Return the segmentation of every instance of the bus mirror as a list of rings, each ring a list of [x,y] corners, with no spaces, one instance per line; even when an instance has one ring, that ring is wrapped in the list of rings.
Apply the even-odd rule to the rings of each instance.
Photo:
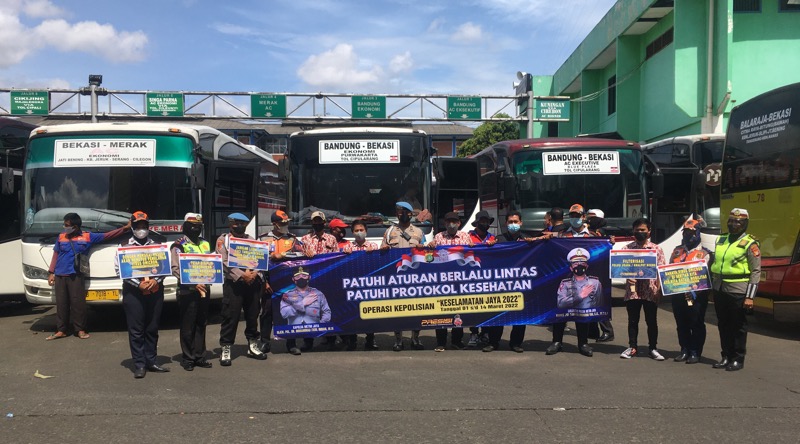
[[[191,183],[193,188],[201,190],[205,189],[205,169],[203,164],[199,163],[193,163],[191,170]]]
[[[701,193],[705,190],[706,184],[706,172],[701,170],[696,172],[693,185],[696,192]]]
[[[652,190],[654,198],[659,198],[663,197],[664,193],[664,176],[659,172],[657,172],[652,174],[651,178],[652,182]]]
[[[13,170],[10,168],[2,168],[2,194],[6,195],[10,195],[14,194],[14,179]]]
[[[516,178],[513,176],[505,176],[502,181],[503,185],[503,189],[505,194],[505,198],[508,200],[513,200],[515,194],[516,188]]]
[[[288,174],[288,170],[289,166],[288,159],[285,157],[279,161],[278,166],[278,180],[281,181],[286,181]]]

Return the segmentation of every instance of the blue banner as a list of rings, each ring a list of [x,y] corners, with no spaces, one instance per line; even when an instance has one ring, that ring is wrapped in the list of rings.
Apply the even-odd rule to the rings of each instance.
[[[657,263],[657,254],[655,250],[615,250],[610,252],[610,269],[609,274],[612,279],[654,279],[658,278]]]
[[[449,246],[369,252],[335,253],[316,256],[312,259],[292,260],[271,265],[270,271],[275,335],[281,337],[311,337],[334,333],[345,334],[394,331],[431,328],[541,324],[575,320],[589,322],[610,318],[611,288],[608,274],[610,243],[604,239],[571,239],[553,239],[534,243],[514,242],[475,247]]]
[[[229,241],[227,265],[232,268],[241,268],[246,269],[267,271],[269,263],[270,244],[262,241],[231,237]]]
[[[169,254],[169,245],[156,244],[156,245],[121,247],[117,248],[117,257],[119,265],[119,273],[121,279],[127,279],[147,277],[171,275],[171,268]]]
[[[223,271],[223,265],[221,255],[217,254],[209,254],[179,253],[180,283],[184,285],[203,284],[222,284],[224,280]]]

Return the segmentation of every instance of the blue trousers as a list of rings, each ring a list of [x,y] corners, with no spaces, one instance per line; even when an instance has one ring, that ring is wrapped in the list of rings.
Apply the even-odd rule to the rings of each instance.
[[[163,285],[157,293],[145,295],[136,287],[128,284],[123,284],[123,297],[122,304],[126,317],[131,355],[136,369],[156,364],[157,349],[159,324],[164,300]]]

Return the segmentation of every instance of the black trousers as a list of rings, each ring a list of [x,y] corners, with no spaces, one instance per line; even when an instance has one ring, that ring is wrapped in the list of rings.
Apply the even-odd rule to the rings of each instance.
[[[261,302],[261,306],[259,318],[260,334],[260,338],[262,342],[266,343],[270,342],[273,326],[273,313],[272,300],[271,296],[265,292],[263,292],[260,298]]]
[[[708,291],[696,292],[696,299],[692,301],[692,306],[688,305],[686,298],[684,294],[675,294],[671,296],[673,312],[676,323],[679,344],[682,352],[691,354],[702,355],[704,345],[706,337],[705,315],[708,304]]]
[[[447,340],[448,329],[436,329],[435,333],[436,333],[437,346],[446,346]],[[463,342],[463,338],[464,332],[463,328],[452,328],[451,337],[451,343],[456,344]]]
[[[157,346],[159,335],[159,326],[164,300],[163,286],[156,292],[145,296],[136,286],[124,283],[122,289],[122,304],[126,317],[131,355],[136,368],[143,368],[147,366],[156,364]]]
[[[718,291],[714,293],[714,300],[715,310],[717,315],[719,332],[722,349],[722,356],[732,360],[744,362],[746,351],[746,345],[748,328],[748,324],[743,305],[744,299],[744,295],[734,295]]]
[[[578,338],[578,346],[589,343],[588,342],[589,323],[581,322],[575,322],[577,338]],[[561,322],[552,324],[552,342],[563,342],[563,337],[567,322]]]
[[[249,340],[259,340],[258,319],[261,305],[260,300],[262,284],[257,278],[250,286],[243,281],[234,282],[226,279],[223,285],[222,319],[219,342],[221,346],[233,344],[236,336],[241,311],[244,310],[245,322],[245,337]]]
[[[201,297],[199,292],[193,290],[192,292],[178,295],[180,331],[179,335],[182,354],[182,359],[184,363],[193,363],[205,360],[206,346],[206,331],[210,299],[208,295]]]
[[[511,331],[509,343],[509,347],[521,346],[523,341],[526,329],[526,325],[513,325]],[[504,330],[504,326],[493,326],[491,327],[484,327],[484,329],[487,333],[489,338],[489,344],[495,348],[499,348],[499,344]]]
[[[86,292],[83,276],[73,274],[65,276],[55,276],[54,290],[56,298],[56,325],[57,331],[66,334],[71,321],[74,332],[85,331],[87,314],[86,307]]]
[[[638,338],[639,324],[641,311],[644,311],[648,337],[649,349],[653,350],[657,348],[658,331],[657,318],[657,304],[650,301],[638,299],[631,299],[626,302],[626,307],[628,315],[628,325],[629,347],[638,349]]]

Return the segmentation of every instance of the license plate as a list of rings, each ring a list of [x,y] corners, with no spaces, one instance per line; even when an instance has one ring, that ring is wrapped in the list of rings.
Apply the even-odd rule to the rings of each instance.
[[[120,290],[87,290],[86,301],[109,300],[114,300],[118,301],[120,298]]]

